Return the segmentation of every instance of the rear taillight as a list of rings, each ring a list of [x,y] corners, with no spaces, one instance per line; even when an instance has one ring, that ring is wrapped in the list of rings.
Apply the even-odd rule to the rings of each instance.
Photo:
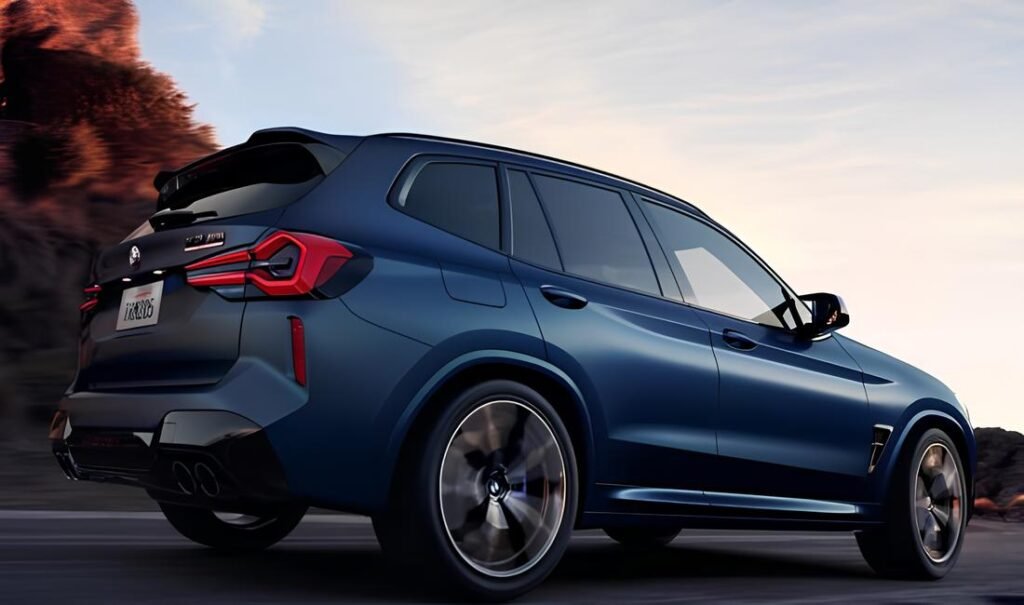
[[[99,302],[98,296],[102,289],[100,285],[92,285],[83,289],[83,293],[86,297],[86,299],[80,306],[80,311],[84,313],[94,308]]]
[[[200,287],[235,286],[251,284],[268,296],[303,296],[317,293],[318,289],[334,277],[354,256],[350,250],[337,241],[313,234],[278,231],[249,249],[232,251],[195,262],[186,266],[187,281],[190,285]]]

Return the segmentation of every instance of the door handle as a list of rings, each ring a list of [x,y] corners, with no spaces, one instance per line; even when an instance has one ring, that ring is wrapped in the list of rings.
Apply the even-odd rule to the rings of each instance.
[[[731,329],[727,329],[722,331],[722,337],[726,344],[732,348],[743,351],[748,351],[756,348],[757,344],[754,340],[739,332]]]
[[[540,287],[540,291],[545,298],[553,304],[559,307],[567,309],[580,309],[586,306],[588,302],[586,298],[573,292],[555,286],[545,285]]]

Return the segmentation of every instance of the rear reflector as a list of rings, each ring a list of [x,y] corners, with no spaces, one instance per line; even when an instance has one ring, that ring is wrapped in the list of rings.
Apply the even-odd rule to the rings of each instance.
[[[186,266],[188,284],[195,286],[232,286],[252,284],[268,296],[297,296],[308,295],[332,278],[354,255],[340,243],[331,239],[313,234],[278,231],[248,250],[236,250],[201,260]],[[193,271],[236,265],[247,262],[247,268],[233,267],[224,271],[191,275]]]
[[[83,289],[83,294],[86,294],[86,299],[80,306],[80,311],[84,313],[94,308],[99,303],[98,296],[102,289],[102,287],[94,284]]]
[[[291,342],[293,362],[293,368],[296,382],[304,387],[307,383],[307,374],[305,342],[304,327],[300,318],[291,315],[289,318],[291,330]]]

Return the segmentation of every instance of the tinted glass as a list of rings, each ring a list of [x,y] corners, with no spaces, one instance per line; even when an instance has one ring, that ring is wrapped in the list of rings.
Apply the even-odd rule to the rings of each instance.
[[[535,179],[558,245],[565,271],[608,283],[656,294],[660,292],[653,269],[640,236],[620,194],[613,191],[557,178],[537,175]]]
[[[685,299],[692,304],[736,317],[775,327],[794,328],[800,323],[793,313],[799,313],[803,321],[809,320],[809,312],[804,304],[793,301],[795,297],[760,264],[742,248],[721,232],[700,221],[660,205],[644,201],[661,243],[665,246],[670,262],[676,263],[684,282],[680,284]]]
[[[324,177],[323,170],[308,146],[294,143],[276,143],[241,149],[227,155],[213,157],[201,162],[196,166],[169,179],[161,188],[157,206],[163,210],[155,214],[150,222],[161,229],[180,225],[181,210],[191,212],[190,222],[231,217],[285,206],[297,200],[314,188]]]
[[[562,268],[549,226],[541,208],[538,199],[526,173],[519,171],[508,171],[512,223],[513,255],[526,261],[558,270]]]
[[[406,213],[449,232],[489,247],[496,248],[500,246],[498,189],[495,168],[490,166],[455,163],[429,163],[419,171],[398,201],[399,208]]]

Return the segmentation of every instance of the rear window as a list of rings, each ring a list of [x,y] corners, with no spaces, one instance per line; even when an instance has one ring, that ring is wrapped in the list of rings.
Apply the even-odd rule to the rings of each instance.
[[[565,271],[596,280],[653,294],[661,294],[653,268],[640,235],[620,194],[616,191],[553,177],[533,175],[554,233]]]
[[[393,203],[402,212],[456,235],[491,248],[500,248],[499,202],[496,170],[493,166],[481,164],[431,161],[412,170],[410,178],[403,185]]]
[[[186,171],[172,177],[161,187],[157,204],[160,209],[149,221],[157,227],[179,224],[177,220],[160,220],[167,215],[187,213],[194,215],[194,220],[230,217],[282,207],[298,199],[318,184],[327,172],[343,159],[344,153],[324,145],[291,143],[275,143],[246,148],[221,156],[215,156]]]

